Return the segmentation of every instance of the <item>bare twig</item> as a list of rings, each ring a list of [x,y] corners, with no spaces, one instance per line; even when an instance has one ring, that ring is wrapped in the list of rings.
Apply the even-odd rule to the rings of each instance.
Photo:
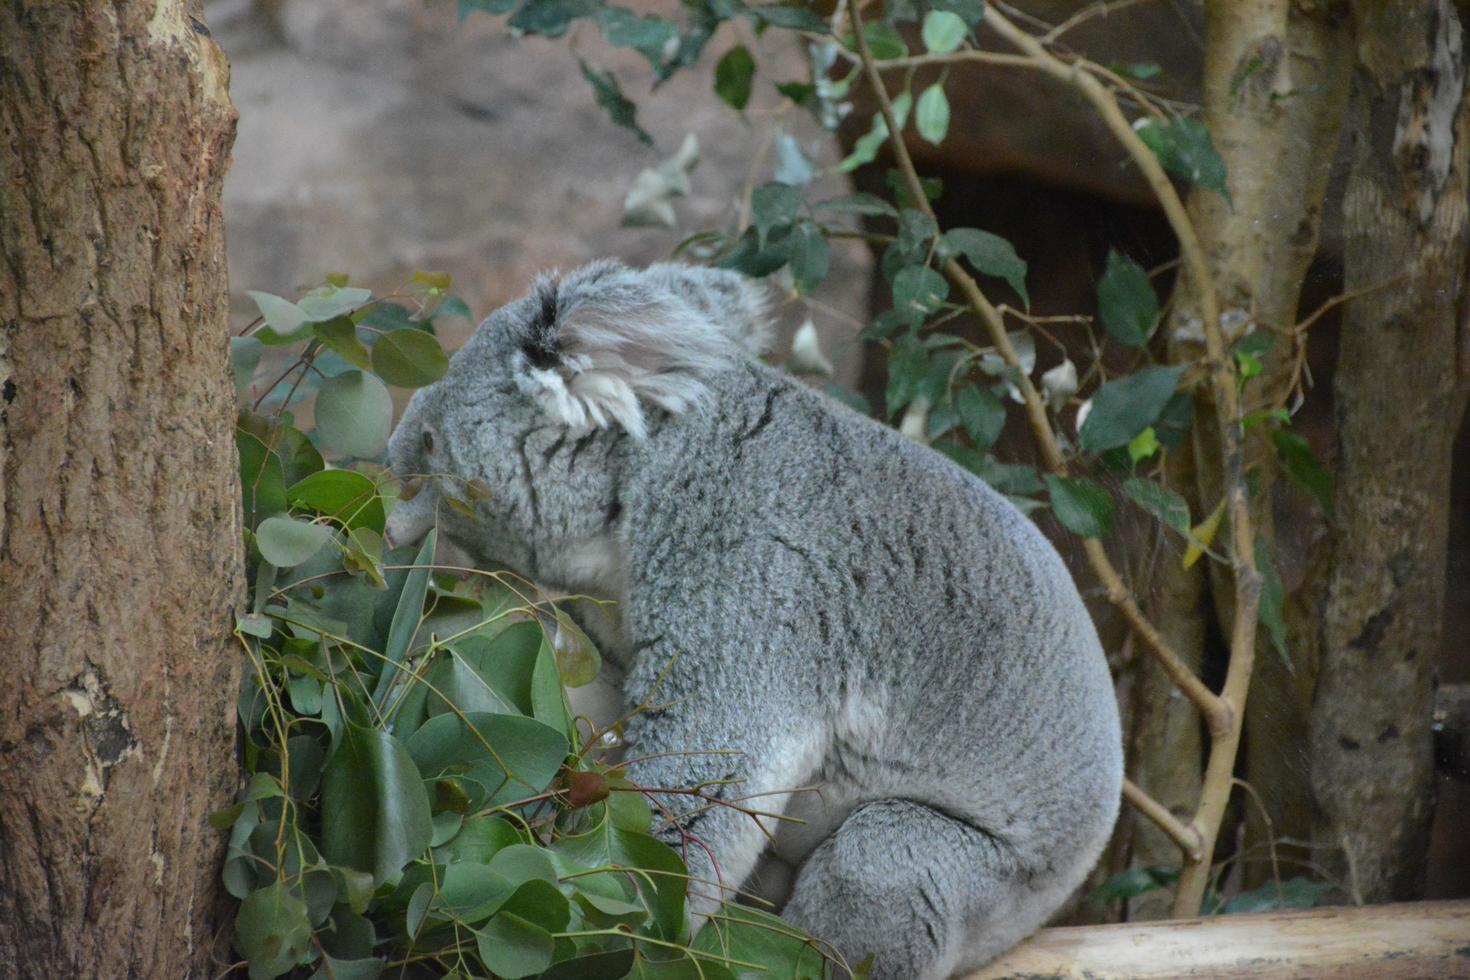
[[[1178,845],[1183,852],[1194,860],[1200,860],[1203,843],[1200,834],[1194,826],[1184,824],[1165,807],[1146,793],[1131,780],[1125,779],[1123,786],[1124,799],[1157,826]]]

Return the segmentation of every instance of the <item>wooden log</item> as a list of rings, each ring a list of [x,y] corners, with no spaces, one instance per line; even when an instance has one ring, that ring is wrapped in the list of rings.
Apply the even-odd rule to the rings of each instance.
[[[1165,978],[1269,978],[1275,980],[1446,980],[1470,977],[1470,900],[1350,907],[1128,924],[1045,929],[1003,957],[962,980],[1000,980],[1007,977],[1034,980],[1161,980]]]

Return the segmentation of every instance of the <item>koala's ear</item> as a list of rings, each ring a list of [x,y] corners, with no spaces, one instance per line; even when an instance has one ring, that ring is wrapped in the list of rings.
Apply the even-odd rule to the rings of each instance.
[[[676,414],[689,409],[705,395],[707,376],[741,357],[762,351],[770,333],[760,289],[734,273],[667,264],[640,271],[612,262],[598,262],[561,277],[550,275],[538,280],[528,301],[529,321],[519,326],[516,381],[550,416],[576,429],[620,425],[637,439],[645,436],[644,402]]]
[[[661,263],[649,267],[644,274],[682,298],[706,317],[709,321],[753,356],[763,355],[771,348],[772,328],[768,307],[769,294],[762,283],[732,271],[671,263]]]

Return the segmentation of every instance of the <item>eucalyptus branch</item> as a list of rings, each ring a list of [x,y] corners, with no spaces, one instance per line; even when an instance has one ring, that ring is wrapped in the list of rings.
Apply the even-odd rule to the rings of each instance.
[[[1097,539],[1083,539],[1088,561],[1104,585],[1109,597],[1179,689],[1197,706],[1213,730],[1229,723],[1219,699],[1197,678],[1143,613]],[[1022,393],[1027,419],[1048,471],[1063,476],[1069,471],[1042,399],[1030,377],[1020,369],[1020,360],[1011,342],[1001,313],[988,299],[957,259],[944,262],[944,273],[963,295],[966,303],[984,325],[995,348],[1005,362],[1016,370],[1017,386]],[[904,142],[879,71],[864,33],[856,0],[846,0],[860,59],[886,124],[897,163],[912,200],[938,229],[938,222]],[[992,7],[986,16],[995,15]]]
[[[1254,560],[1255,541],[1244,471],[1239,383],[1221,327],[1219,302],[1211,267],[1181,198],[1151,150],[1143,142],[1123,114],[1114,96],[1091,74],[1080,69],[1081,58],[1069,64],[1049,52],[1041,40],[1020,29],[993,8],[987,12],[986,23],[1012,45],[1031,57],[1035,68],[1075,87],[1091,104],[1138,167],[1155,194],[1178,241],[1187,274],[1197,297],[1205,342],[1206,365],[1216,411],[1219,445],[1232,537],[1231,557],[1235,596],[1226,679],[1216,702],[1220,709],[1210,716],[1211,744],[1200,803],[1193,822],[1205,842],[1201,858],[1185,862],[1174,909],[1175,915],[1195,915],[1209,875],[1209,859],[1231,790],[1231,779],[1240,739],[1244,708],[1254,664],[1261,577]]]
[[[1152,822],[1180,847],[1182,852],[1193,860],[1199,860],[1202,856],[1203,841],[1197,828],[1182,822],[1165,807],[1146,793],[1131,780],[1124,779],[1123,796],[1126,801]]]

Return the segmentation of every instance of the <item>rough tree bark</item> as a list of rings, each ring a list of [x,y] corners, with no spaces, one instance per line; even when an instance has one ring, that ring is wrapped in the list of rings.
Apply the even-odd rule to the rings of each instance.
[[[210,975],[221,838],[204,823],[208,811],[228,801],[235,771],[232,713],[240,657],[230,635],[242,581],[232,394],[226,350],[226,276],[220,197],[234,130],[225,59],[204,28],[200,0],[18,0],[0,6],[0,565],[0,645],[7,672],[0,694],[0,977],[198,977]]]
[[[1434,792],[1430,722],[1445,597],[1451,446],[1465,406],[1467,352],[1462,303],[1467,259],[1467,192],[1470,134],[1462,11],[1446,0],[1372,0],[1354,5],[1358,53],[1353,161],[1344,206],[1347,290],[1395,281],[1393,288],[1376,290],[1346,306],[1335,388],[1339,451],[1334,551],[1323,621],[1323,657],[1312,719],[1312,786],[1324,812],[1322,841],[1342,848],[1339,870],[1355,898],[1367,901],[1414,897],[1421,887]]]

